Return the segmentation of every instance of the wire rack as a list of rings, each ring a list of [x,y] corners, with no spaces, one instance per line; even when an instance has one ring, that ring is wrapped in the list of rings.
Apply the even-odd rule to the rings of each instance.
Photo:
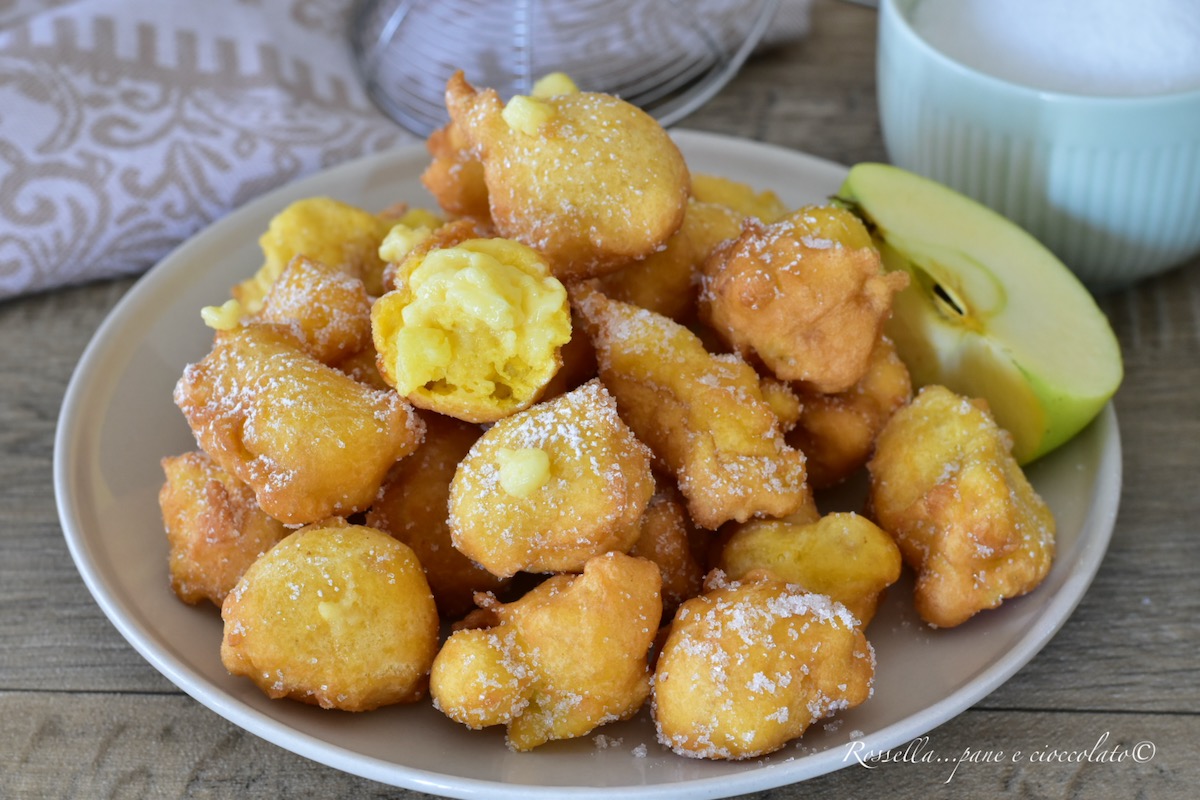
[[[415,134],[425,136],[448,121],[443,98],[447,79],[460,68],[473,85],[497,89],[502,97],[528,93],[536,79],[555,70],[567,73],[584,90],[613,93],[646,110],[667,126],[701,106],[731,78],[762,37],[776,12],[777,0],[385,0],[360,1],[351,19],[350,44],[367,92],[384,113]]]

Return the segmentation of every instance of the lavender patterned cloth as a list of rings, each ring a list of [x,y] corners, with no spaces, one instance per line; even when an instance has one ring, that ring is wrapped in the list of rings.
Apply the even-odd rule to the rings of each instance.
[[[353,0],[206,0],[202,2],[162,2],[158,0],[0,0],[0,299],[85,281],[141,273],[189,236],[263,192],[320,169],[417,139],[377,112],[356,79],[344,29]],[[771,38],[797,34],[807,28],[807,0],[793,0]]]

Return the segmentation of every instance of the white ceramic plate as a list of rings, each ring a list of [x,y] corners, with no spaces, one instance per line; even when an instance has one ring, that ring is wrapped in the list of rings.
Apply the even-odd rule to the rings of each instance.
[[[168,586],[166,543],[156,497],[163,479],[160,458],[194,448],[194,441],[170,394],[185,364],[203,357],[212,339],[197,310],[227,298],[229,287],[259,267],[258,237],[274,214],[296,198],[326,194],[373,210],[399,200],[433,206],[417,179],[428,159],[423,147],[413,147],[346,164],[276,191],[231,214],[183,245],[140,280],[109,316],[82,357],[64,399],[55,446],[55,490],[65,537],[80,574],[104,612],[137,651],[182,690],[233,723],[273,743],[329,766],[388,784],[446,796],[504,798],[709,798],[754,792],[817,776],[855,763],[850,743],[861,752],[881,751],[903,744],[957,715],[1003,683],[1040,650],[1066,620],[1092,580],[1106,549],[1116,516],[1121,477],[1118,427],[1111,405],[1076,439],[1032,468],[1031,479],[1053,509],[1059,525],[1059,554],[1052,572],[1039,590],[954,630],[934,631],[920,624],[910,610],[907,586],[895,587],[868,632],[879,659],[874,698],[827,726],[818,724],[799,742],[767,758],[735,764],[678,758],[656,743],[648,717],[605,727],[591,736],[519,754],[506,750],[501,729],[473,733],[442,716],[427,703],[354,715],[267,699],[248,680],[229,677],[218,659],[221,624],[216,609],[178,603]],[[685,131],[675,134],[693,170],[724,175],[777,191],[789,205],[819,201],[836,191],[846,170],[829,162],[762,144]]]

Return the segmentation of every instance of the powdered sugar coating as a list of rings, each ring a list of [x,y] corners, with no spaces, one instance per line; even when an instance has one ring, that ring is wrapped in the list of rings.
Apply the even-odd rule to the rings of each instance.
[[[393,392],[374,390],[325,365],[301,350],[287,335],[271,325],[253,324],[218,334],[212,352],[201,361],[186,367],[173,396],[190,424],[200,447],[224,468],[252,487],[259,505],[273,517],[285,523],[303,524],[364,509],[372,502],[388,468],[419,445],[425,428],[409,404]]]
[[[611,552],[589,560],[580,576],[554,575],[512,604],[489,603],[488,611],[496,622],[492,627],[463,629],[452,634],[435,660],[431,676],[431,690],[439,710],[457,721],[474,728],[506,724],[510,748],[528,750],[551,740],[585,736],[603,724],[627,718],[640,709],[649,693],[648,654],[660,621],[661,607],[657,567],[645,560]]]
[[[870,694],[874,671],[874,654],[852,614],[839,603],[761,573],[746,581],[713,581],[714,588],[686,603],[677,613],[656,668],[653,699],[654,719],[660,742],[682,756],[742,760],[772,752],[803,733],[812,723],[865,700]]]
[[[689,512],[696,523],[711,530],[732,519],[743,521],[757,515],[782,516],[799,510],[808,501],[804,454],[786,445],[773,411],[764,398],[758,376],[752,368],[736,355],[711,355],[697,337],[684,327],[662,315],[610,299],[585,285],[573,292],[573,300],[585,322],[596,349],[602,379],[616,398],[622,416],[641,440],[649,445],[660,465],[673,474],[688,502]]]
[[[628,551],[639,535],[638,522],[654,490],[649,452],[619,417],[614,399],[599,381],[593,380],[570,392],[499,421],[477,441],[459,466],[450,488],[449,521],[454,546],[497,576],[509,576],[518,571],[577,571],[591,557],[611,550]],[[548,454],[549,474],[544,483],[525,496],[513,496],[501,486],[500,473],[505,452],[538,449]]]

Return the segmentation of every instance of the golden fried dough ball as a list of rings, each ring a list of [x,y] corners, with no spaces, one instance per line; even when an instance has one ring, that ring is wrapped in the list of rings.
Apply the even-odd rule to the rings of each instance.
[[[696,295],[695,278],[700,262],[686,234],[686,221],[666,242],[662,249],[598,278],[600,288],[609,296],[655,312],[682,322],[687,320],[694,312]]]
[[[374,349],[373,343],[368,342],[367,346],[362,350],[332,365],[339,371],[368,386],[378,390],[391,392],[392,388],[383,378],[380,374],[377,365],[377,354]]]
[[[417,558],[406,545],[371,527],[344,525],[312,526],[294,532],[253,564],[221,607],[224,631],[220,652],[223,665],[233,674],[247,676],[272,698],[289,697],[326,708],[361,711],[389,704],[412,702],[425,695],[430,667],[438,647],[438,618],[434,602]]]
[[[782,516],[802,508],[808,496],[803,453],[786,446],[776,418],[762,393],[757,373],[737,356],[711,356],[691,331],[663,316],[608,298],[589,285],[580,285],[572,296],[596,348],[602,380],[615,397],[623,417],[640,440],[650,446],[660,464],[674,477],[687,501],[690,516],[700,526],[713,530],[731,519],[743,521],[757,515]]]
[[[506,583],[473,562],[453,547],[447,519],[450,485],[459,464],[482,433],[478,426],[427,412],[421,415],[427,429],[425,440],[413,455],[400,461],[389,474],[366,518],[367,524],[389,533],[412,548],[423,568],[440,612],[444,618],[458,619],[474,608],[474,592],[499,590]]]
[[[335,515],[345,515],[368,508],[391,465],[417,447],[425,429],[407,402],[393,392],[377,391],[322,363],[300,349],[291,338],[271,325],[253,324],[216,334],[212,351],[201,361],[187,366],[174,391],[174,401],[183,412],[199,444],[217,463],[250,486],[264,511],[287,524],[304,524]]]
[[[695,316],[699,271],[705,260],[721,241],[739,236],[741,228],[740,216],[725,207],[688,199],[683,224],[667,241],[664,248],[597,279],[602,290],[608,296],[664,315],[682,323],[688,322]]]
[[[897,410],[880,434],[869,466],[869,509],[879,525],[895,537],[906,562],[918,573],[914,594],[916,608],[923,620],[940,628],[958,625],[978,612],[1035,589],[1049,571],[1054,555],[1055,521],[1047,505],[1035,491],[1011,454],[1012,437],[996,425],[984,401],[966,399],[941,386],[926,386],[907,407]]]
[[[860,220],[841,208],[812,206],[803,208],[769,226],[747,217],[740,238],[719,248],[705,263],[700,299],[701,315],[744,357],[757,357],[780,379],[805,382],[818,392],[830,393],[846,391],[865,374],[871,352],[891,311],[893,295],[908,284],[905,272],[884,273],[879,256]]]
[[[573,391],[499,421],[479,439],[458,468],[451,485],[449,522],[455,547],[494,574],[505,578],[519,571],[536,572],[578,571],[591,557],[611,550],[627,551],[639,537],[638,522],[654,491],[649,452],[618,416],[615,402],[600,382],[594,380]]]
[[[214,463],[205,453],[197,451],[161,459],[166,480],[158,495],[169,545],[169,570],[172,589],[182,601],[192,605],[206,599],[219,606],[251,563],[289,533],[288,528],[259,509],[251,489]]]
[[[372,311],[373,338],[383,377],[414,405],[471,422],[492,422],[534,404],[561,364],[559,350],[571,337],[570,307],[564,286],[550,274],[538,253],[517,242],[504,239],[471,239],[451,247],[429,251],[414,264],[405,263],[405,274],[396,274],[397,288],[377,300]]]
[[[675,616],[655,669],[652,708],[660,742],[682,756],[727,760],[754,758],[774,751],[799,736],[814,722],[859,704],[871,696],[875,655],[849,610],[824,595],[810,593],[769,575],[755,574],[737,582],[728,582],[684,603]]]
[[[274,217],[259,241],[264,255],[264,263],[254,276],[233,288],[233,296],[248,314],[257,314],[270,287],[292,258],[301,255],[334,267],[343,268],[363,281],[369,294],[376,296],[380,293],[383,264],[376,252],[391,224],[382,217],[328,197],[311,197],[294,202]]]
[[[485,220],[490,216],[488,193],[482,165],[472,152],[470,141],[458,125],[451,121],[428,136],[426,147],[432,157],[431,162],[421,177],[422,182],[435,198],[442,209],[452,216],[469,217]],[[542,77],[532,86],[532,97],[543,99],[579,91],[573,81],[564,73],[556,72]]]
[[[640,109],[611,95],[576,91],[545,98],[517,96],[504,105],[494,90],[477,91],[458,73],[447,84],[446,101],[452,122],[462,130],[483,166],[492,221],[501,235],[521,241],[545,254],[555,275],[565,281],[599,275],[658,250],[681,225],[689,189],[688,170],[680,151],[658,122]]]
[[[431,133],[426,142],[426,147],[432,158],[430,163],[421,176],[421,181],[445,212],[453,216],[488,219],[490,215],[488,195],[482,164],[472,153],[469,139],[464,134],[460,126],[452,121]]]
[[[554,575],[515,602],[490,607],[498,623],[492,627],[457,630],[449,637],[433,663],[430,688],[436,707],[453,720],[475,729],[506,724],[509,747],[519,751],[527,751],[548,741],[584,736],[602,724],[630,717],[640,709],[649,693],[648,654],[660,621],[659,572],[652,562],[613,552],[589,560],[580,576]]]
[[[733,581],[756,571],[768,571],[776,577],[814,593],[826,595],[845,606],[865,629],[873,617],[882,593],[899,578],[902,566],[901,552],[889,535],[865,517],[849,512],[829,514],[813,522],[796,522],[785,520],[754,520],[738,525],[721,550],[717,566]]]
[[[321,362],[332,365],[364,349],[371,343],[370,300],[362,280],[348,272],[346,266],[334,266],[298,255],[287,264],[268,290],[258,320],[284,327],[308,353]]]
[[[663,616],[670,616],[681,603],[699,593],[705,573],[705,567],[697,556],[696,538],[698,534],[688,517],[682,498],[673,490],[656,491],[639,522],[639,535],[628,554],[648,559],[658,565],[662,579]],[[701,532],[702,537],[711,535]]]
[[[732,208],[718,203],[701,201],[695,198],[689,198],[685,220],[686,232],[694,248],[698,269],[716,249],[724,243],[740,236],[743,222],[746,215]]]
[[[723,177],[702,173],[692,173],[691,194],[693,198],[701,202],[721,205],[737,212],[741,217],[753,217],[768,224],[778,221],[788,213],[788,209],[774,192],[769,190],[757,191],[748,184]]]
[[[872,350],[866,373],[854,386],[844,392],[823,395],[800,383],[793,385],[801,404],[795,427],[788,433],[787,442],[806,453],[810,485],[817,490],[828,488],[842,482],[865,465],[871,454],[876,437],[892,414],[912,398],[912,383],[907,367],[897,354],[894,344],[885,336],[881,336]]]

